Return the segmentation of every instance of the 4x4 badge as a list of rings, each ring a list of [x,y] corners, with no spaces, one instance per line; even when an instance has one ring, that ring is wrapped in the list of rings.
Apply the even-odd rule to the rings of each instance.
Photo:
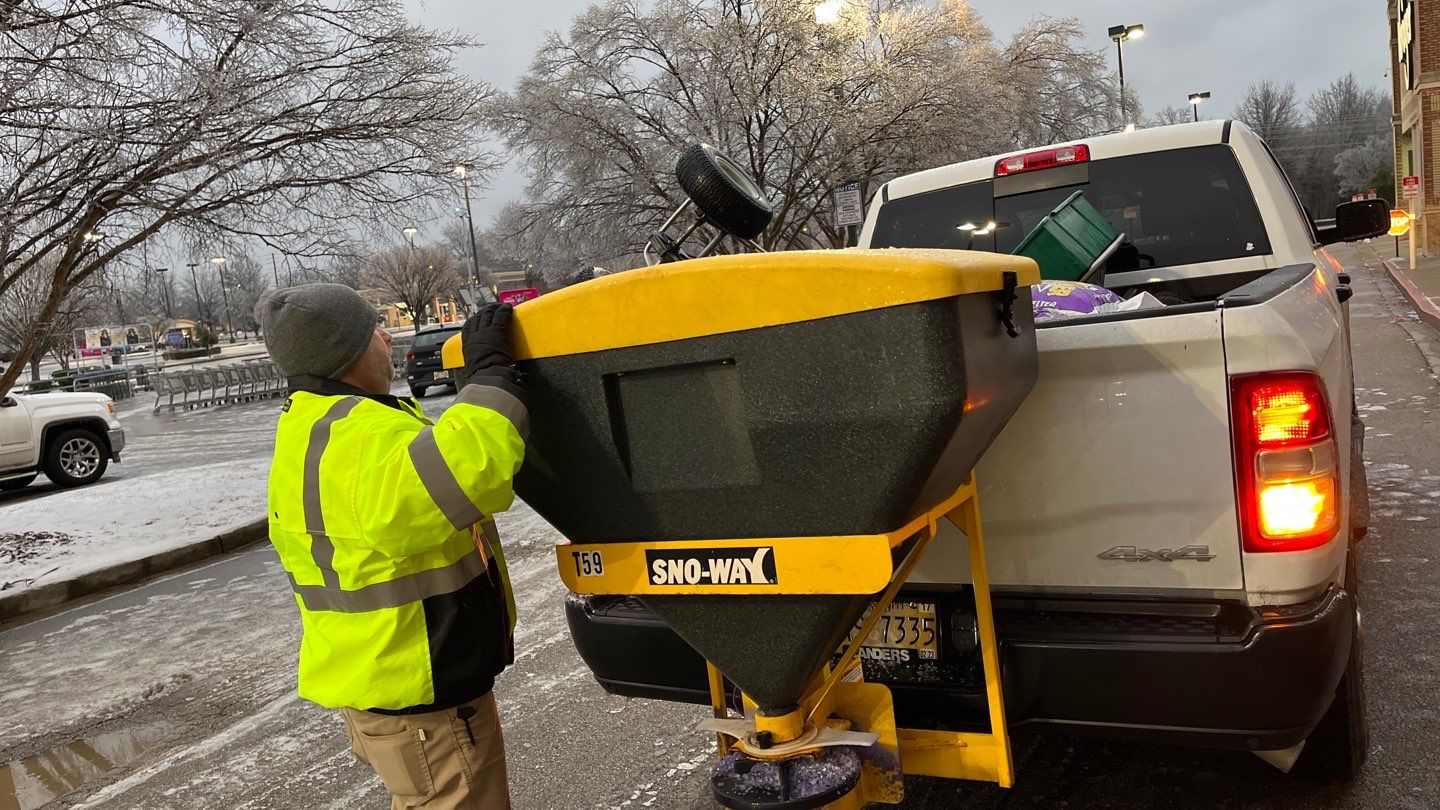
[[[1172,551],[1168,549],[1152,550],[1128,546],[1115,546],[1097,555],[1098,559],[1126,562],[1140,562],[1157,561],[1172,562],[1186,560],[1206,562],[1215,558],[1209,551],[1208,545],[1189,545]]]

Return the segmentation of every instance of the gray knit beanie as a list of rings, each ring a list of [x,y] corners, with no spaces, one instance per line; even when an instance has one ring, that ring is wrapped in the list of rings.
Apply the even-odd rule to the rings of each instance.
[[[273,361],[283,374],[290,377],[305,375],[334,379],[341,377],[356,364],[368,347],[377,324],[376,309],[354,290],[341,284],[327,283],[312,283],[278,290],[264,296],[256,305],[256,316],[261,325],[266,345]]]

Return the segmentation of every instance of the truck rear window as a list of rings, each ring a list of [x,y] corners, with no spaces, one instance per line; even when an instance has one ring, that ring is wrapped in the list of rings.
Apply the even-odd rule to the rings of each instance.
[[[1078,188],[1135,249],[1119,251],[1106,268],[1111,272],[1175,266],[1268,254],[1271,250],[1251,192],[1230,148],[1220,144],[1113,158],[1001,179],[1000,197],[993,179],[895,199],[882,205],[871,240],[871,247],[928,247],[1011,252],[1040,220]],[[992,221],[997,225],[992,235],[973,237],[973,231]]]

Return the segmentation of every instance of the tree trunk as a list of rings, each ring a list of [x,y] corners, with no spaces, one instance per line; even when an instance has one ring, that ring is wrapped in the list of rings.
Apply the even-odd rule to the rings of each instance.
[[[0,398],[10,392],[26,365],[34,363],[32,367],[38,370],[38,363],[43,354],[40,350],[41,337],[34,328],[17,349],[17,353],[9,367],[0,376]],[[36,323],[51,323],[59,310],[64,297],[64,283],[59,280],[65,277],[61,269],[57,269],[56,280],[52,285],[49,297],[37,318]],[[65,272],[71,268],[64,267]]]
[[[37,352],[30,358],[31,376],[31,381],[35,382],[39,380],[39,368],[41,361],[41,354]]]

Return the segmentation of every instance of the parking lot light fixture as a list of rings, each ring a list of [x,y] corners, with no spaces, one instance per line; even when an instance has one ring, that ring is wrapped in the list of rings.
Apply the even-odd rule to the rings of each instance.
[[[1125,41],[1143,38],[1144,34],[1144,26],[1140,24],[1110,26],[1108,30],[1109,37],[1117,44],[1117,62],[1119,82],[1121,122],[1122,127],[1128,123],[1128,118],[1125,91],[1125,82],[1123,60],[1123,45]]]
[[[1210,99],[1211,93],[1207,91],[1188,94],[1188,98],[1189,102],[1192,107],[1192,121],[1198,121],[1198,108],[1201,102]]]

